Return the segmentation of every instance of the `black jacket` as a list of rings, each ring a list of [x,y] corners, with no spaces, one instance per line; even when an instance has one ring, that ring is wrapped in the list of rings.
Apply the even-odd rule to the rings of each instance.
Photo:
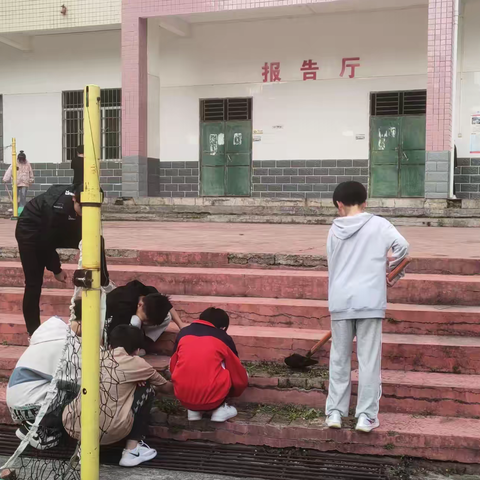
[[[84,157],[80,157],[78,156],[72,160],[71,163],[71,167],[73,170],[74,174],[72,182],[75,185],[79,185],[83,184],[84,180]]]
[[[44,256],[46,268],[56,274],[61,271],[61,263],[56,248],[72,248],[77,249],[82,238],[82,217],[76,214],[73,201],[74,191],[74,185],[53,185],[44,193],[34,198],[27,203],[17,222],[16,231],[16,238],[20,248],[33,248],[39,252],[38,254]],[[109,281],[105,257],[103,237],[102,239],[102,286],[108,285]]]
[[[119,325],[130,325],[131,317],[136,314],[140,297],[153,293],[158,293],[158,290],[152,286],[146,286],[137,280],[133,280],[125,285],[117,288],[107,294],[106,301],[106,316],[108,323],[107,331],[109,335],[114,328]]]

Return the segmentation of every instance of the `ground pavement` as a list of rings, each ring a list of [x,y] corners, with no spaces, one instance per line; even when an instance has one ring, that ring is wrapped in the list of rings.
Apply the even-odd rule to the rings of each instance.
[[[329,226],[301,225],[237,224],[182,223],[142,222],[104,222],[103,227],[107,248],[196,252],[263,253],[284,253],[314,255],[326,255],[326,242]],[[411,244],[411,252],[412,256],[467,258],[480,258],[480,235],[477,228],[419,227],[399,227],[400,231]],[[16,243],[14,235],[15,221],[0,219],[0,247],[15,247]]]

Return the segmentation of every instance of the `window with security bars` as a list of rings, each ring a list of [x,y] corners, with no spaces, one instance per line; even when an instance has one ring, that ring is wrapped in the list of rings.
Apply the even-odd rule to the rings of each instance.
[[[201,121],[206,122],[231,121],[240,120],[252,120],[252,98],[228,98],[226,99],[207,99],[201,100]]]
[[[121,158],[121,89],[103,89],[101,93],[101,160],[116,160]],[[63,161],[70,161],[75,158],[77,146],[83,144],[83,91],[80,90],[76,91],[63,91]]]
[[[427,94],[426,90],[414,90],[410,91],[378,92],[371,93],[371,116],[384,116],[389,115],[393,116],[414,115],[421,115],[426,114],[426,108]]]

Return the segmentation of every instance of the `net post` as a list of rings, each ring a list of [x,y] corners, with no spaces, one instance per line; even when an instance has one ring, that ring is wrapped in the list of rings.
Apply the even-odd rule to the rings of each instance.
[[[99,172],[100,165],[100,88],[95,85],[87,85],[84,91],[84,189],[81,196],[82,208],[82,247],[83,269],[92,272],[92,285],[90,289],[84,288],[82,292],[82,372],[81,423],[81,480],[99,480],[99,426],[100,374],[100,306],[101,293],[100,284],[101,212],[101,199]]]
[[[16,138],[12,138],[12,197],[13,197],[12,201],[13,203],[12,208],[13,214],[12,219],[18,219],[18,198],[17,194],[18,190],[17,189],[17,165],[16,142]]]

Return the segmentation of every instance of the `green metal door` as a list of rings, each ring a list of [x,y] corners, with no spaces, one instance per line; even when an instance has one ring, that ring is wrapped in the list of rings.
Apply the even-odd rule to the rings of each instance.
[[[387,116],[371,117],[371,133],[370,156],[371,164],[370,187],[372,197],[422,197],[424,193],[425,165],[425,116],[397,116],[393,117]]]
[[[405,116],[402,118],[401,137],[401,143],[399,151],[400,157],[400,195],[403,197],[424,197],[425,173],[426,121],[425,116]]]
[[[225,126],[224,122],[213,122],[209,123],[202,123],[201,132],[201,189],[202,195],[217,196],[225,196],[225,186],[224,182],[226,158],[225,153],[225,133],[224,135]]]
[[[251,192],[251,172],[250,167],[251,163],[252,141],[252,126],[250,121],[231,121],[226,123],[226,176],[225,183],[226,195],[231,196],[248,196]]]
[[[251,166],[252,144],[252,126],[251,121],[228,121],[226,122],[202,122],[201,127],[201,194],[205,196],[249,196],[251,192]]]

